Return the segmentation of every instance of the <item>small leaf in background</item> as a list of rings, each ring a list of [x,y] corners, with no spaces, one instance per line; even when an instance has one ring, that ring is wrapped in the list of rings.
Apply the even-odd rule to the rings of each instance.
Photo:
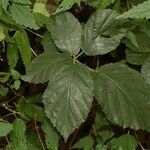
[[[136,65],[143,65],[145,61],[150,55],[150,53],[141,53],[135,52],[129,49],[127,49],[126,52],[126,58],[128,62],[128,63]]]
[[[38,2],[34,4],[33,12],[36,13],[42,14],[42,15],[46,17],[50,17],[50,16],[47,10],[46,9],[46,5],[44,3],[40,3]]]
[[[0,86],[0,96],[4,97],[5,96],[9,93],[8,92],[9,89],[1,85]]]
[[[77,55],[80,50],[81,46],[81,40],[82,28],[79,22],[71,13],[67,12],[56,15],[51,18],[51,20],[50,31],[53,39],[57,47],[61,50],[65,52],[71,53],[69,54],[71,55]]]
[[[54,13],[55,14],[65,11],[71,8],[74,4],[78,3],[79,5],[80,1],[81,0],[62,0],[61,4],[59,6]]]
[[[88,55],[93,55],[91,56],[98,55],[102,55],[107,53],[111,51],[116,49],[116,48],[119,44],[121,39],[123,38],[124,34],[120,28],[119,30],[120,26],[116,31],[117,26],[117,22],[119,22],[115,19],[117,15],[117,13],[116,12],[110,9],[106,9],[101,11],[100,10],[96,10],[98,11],[89,19],[84,28],[84,30],[82,40],[82,45],[83,49],[87,56]],[[114,31],[113,29],[114,27]]]
[[[123,135],[118,138],[114,138],[111,142],[110,140],[111,149],[114,150],[136,150],[137,144],[138,144],[137,141],[132,135],[126,134],[127,135]]]
[[[17,109],[20,113],[23,119],[24,118],[26,120],[34,120],[36,116],[36,120],[42,122],[43,122],[43,121],[46,117],[45,112],[43,108],[35,104],[31,103],[31,101],[29,101],[26,99],[20,99],[20,100],[17,105]]]
[[[12,44],[8,44],[7,47],[7,58],[10,69],[14,69],[12,68],[16,67],[17,62],[19,58],[18,51],[19,53],[17,46]]]
[[[35,21],[34,16],[31,12],[31,11],[30,7],[24,5],[14,4],[11,6],[10,7],[10,12],[13,19],[16,23],[20,25],[25,25],[23,26],[31,28],[35,29],[39,29],[38,28]]]
[[[73,147],[73,148],[77,148],[87,150],[93,150],[93,146],[94,142],[92,137],[88,136],[87,136],[85,137],[84,137],[80,139],[79,140]]]
[[[17,31],[16,32],[14,37],[16,41],[16,43],[17,45],[22,59],[24,64],[27,70],[27,68],[28,68],[31,61],[31,56],[32,54],[29,40],[27,34],[24,30],[19,30]]]
[[[9,4],[9,0],[1,0],[2,5],[3,9],[7,12],[7,8]]]
[[[37,133],[30,131],[28,131],[26,135],[27,139],[27,143],[28,149],[26,150],[41,150],[41,143],[39,142],[39,138],[37,134]]]
[[[15,90],[18,90],[20,88],[21,82],[20,80],[15,80],[14,82],[14,86]]]
[[[7,136],[7,134],[9,134],[13,128],[13,125],[9,123],[4,122],[0,122],[0,137]]]
[[[10,76],[10,73],[4,72],[0,72],[0,82],[4,83],[8,81]]]
[[[150,118],[148,117],[150,114],[150,108],[149,110],[150,104],[149,102],[150,98],[150,91],[145,82],[141,74],[138,72],[130,68],[124,64],[118,63],[114,64],[108,64],[103,66],[99,69],[97,71],[94,78],[95,84],[95,97],[105,113],[106,116],[112,123],[117,124],[123,127],[124,128],[129,127],[135,129],[139,129],[150,130]]]
[[[15,81],[16,80],[19,79],[21,76],[19,72],[13,69],[10,70],[11,74],[11,75]]]
[[[6,36],[4,32],[4,29],[1,25],[0,28],[0,41],[4,40]]]
[[[59,144],[59,136],[55,129],[52,125],[50,121],[51,120],[45,120],[43,123],[42,128],[45,134],[45,142],[48,149],[49,150],[58,150]]]
[[[146,1],[138,5],[133,7],[133,8],[119,16],[119,18],[143,18],[150,19],[150,0]]]
[[[27,148],[27,140],[25,135],[26,127],[25,123],[24,121],[20,119],[16,119],[13,124],[14,127],[12,131],[11,132],[11,138],[10,136],[11,142],[10,144],[11,150],[27,150],[28,146]]]
[[[53,39],[52,40],[51,34],[48,30],[44,35],[42,40],[42,44],[45,52],[50,52],[55,51],[55,52],[60,50],[56,47],[56,46]]]

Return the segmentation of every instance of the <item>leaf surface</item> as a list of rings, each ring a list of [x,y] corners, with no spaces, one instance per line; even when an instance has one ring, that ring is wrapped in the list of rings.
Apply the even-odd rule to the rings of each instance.
[[[0,137],[7,136],[7,133],[8,135],[13,128],[13,125],[9,123],[1,122],[0,123]]]
[[[119,125],[125,127],[123,128],[129,127],[135,129],[141,129],[150,130],[150,121],[148,116],[150,115],[150,95],[149,88],[147,87],[145,82],[141,75],[137,72],[136,71],[129,68],[126,65],[122,64],[109,64],[104,66],[97,70],[97,72],[95,75],[95,96],[97,100],[102,107],[107,117],[111,122]]]

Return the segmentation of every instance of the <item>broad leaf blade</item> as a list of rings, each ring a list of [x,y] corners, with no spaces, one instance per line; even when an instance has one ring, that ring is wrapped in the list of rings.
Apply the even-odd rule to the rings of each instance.
[[[102,55],[107,53],[113,50],[115,50],[118,45],[119,45],[120,41],[124,35],[120,30],[119,27],[117,30],[113,31],[116,27],[118,21],[114,18],[116,18],[117,14],[115,11],[108,9],[100,11],[99,10],[90,18],[86,24],[84,29],[82,41],[82,45],[83,49],[87,55]]]
[[[101,67],[95,75],[95,96],[99,103],[102,107],[106,115],[111,122],[119,125],[125,127],[123,128],[129,127],[135,129],[141,129],[150,130],[150,121],[148,116],[150,115],[150,102],[149,104],[150,94],[149,89],[146,85],[141,75],[137,72],[136,71],[129,68],[126,65],[122,64],[110,64],[102,67]]]
[[[77,55],[80,50],[81,44],[81,40],[82,28],[79,22],[71,13],[67,12],[60,14],[53,17],[51,21],[50,31],[53,39],[56,45],[60,50],[70,53],[70,55]]]
[[[67,63],[66,61],[64,68],[52,70],[50,71],[54,73],[49,76],[49,84],[45,92],[43,97],[43,101],[45,108],[46,113],[49,118],[50,118],[52,123],[58,130],[63,136],[65,140],[66,141],[71,133],[77,128],[81,125],[82,122],[84,122],[90,110],[92,104],[93,98],[93,80],[90,73],[89,69],[83,65],[79,64]]]
[[[28,82],[37,83],[43,83],[48,81],[50,76],[53,72],[53,68],[54,68],[59,71],[59,69],[63,68],[64,67],[66,63],[72,63],[72,59],[66,55],[60,53],[52,52],[47,53],[49,52],[45,53],[44,53],[40,55],[32,61],[32,62],[29,69],[27,71],[27,75],[23,76],[22,79]]]

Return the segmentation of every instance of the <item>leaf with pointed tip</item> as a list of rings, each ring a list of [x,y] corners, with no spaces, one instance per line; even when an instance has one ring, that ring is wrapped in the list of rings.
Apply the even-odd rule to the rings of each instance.
[[[123,64],[109,64],[104,66],[97,70],[97,72],[95,75],[95,96],[97,100],[102,107],[104,112],[105,112],[106,116],[111,122],[119,125],[125,127],[123,128],[129,127],[135,129],[141,129],[150,130],[150,120],[148,116],[150,115],[150,95],[149,88],[147,87],[145,82],[141,75],[141,74],[136,71],[131,69],[125,65]]]
[[[92,105],[93,97],[93,80],[91,76],[90,71],[87,67],[81,64],[77,64],[69,63],[66,62],[64,67],[58,70],[57,68],[54,69],[50,71],[54,73],[49,76],[49,84],[43,96],[43,101],[45,108],[46,113],[49,118],[50,118],[52,123],[63,136],[65,140],[66,141],[71,133],[77,128],[81,125],[82,122],[84,122],[89,112]]]
[[[116,49],[116,48],[119,44],[121,39],[123,38],[124,34],[118,27],[117,31],[117,33],[115,28],[116,28],[118,21],[114,18],[116,18],[117,14],[115,11],[108,9],[106,9],[101,11],[99,10],[89,19],[85,26],[82,39],[82,45],[84,52],[88,55],[102,55],[107,53],[111,51]],[[115,29],[114,33],[113,30],[113,29]]]
[[[54,16],[51,20],[50,31],[53,39],[57,47],[61,50],[65,52],[71,53],[69,54],[71,55],[77,55],[80,50],[81,44],[81,40],[82,28],[79,22],[71,13],[67,12]]]

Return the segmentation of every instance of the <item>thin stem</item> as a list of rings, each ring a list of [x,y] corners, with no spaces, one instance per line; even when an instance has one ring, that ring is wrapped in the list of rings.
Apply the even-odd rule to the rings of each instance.
[[[32,53],[37,57],[38,56],[32,48],[31,49]]]
[[[84,53],[83,51],[81,52],[76,56],[74,57],[74,61],[75,63],[78,58],[79,57]]]
[[[43,38],[43,36],[33,31],[28,28],[25,29],[37,36],[41,38]]]
[[[8,136],[5,136],[8,146],[9,150],[11,150],[10,145],[10,143],[7,137]]]
[[[46,150],[41,138],[40,134],[37,127],[36,120],[36,114],[35,117],[34,121],[35,127],[39,140],[39,141],[41,145],[43,150]]]

